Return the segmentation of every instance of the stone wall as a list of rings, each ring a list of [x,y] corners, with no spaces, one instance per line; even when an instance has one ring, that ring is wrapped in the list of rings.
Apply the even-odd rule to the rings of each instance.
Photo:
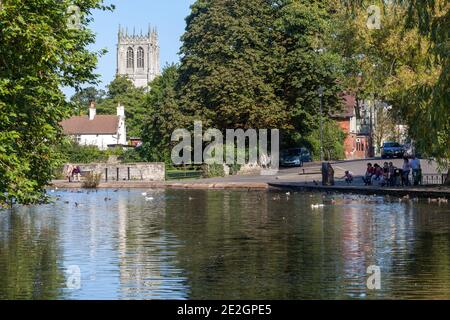
[[[165,181],[165,163],[132,163],[124,164],[102,163],[92,163],[90,164],[71,164],[75,166],[78,165],[83,173],[90,172],[95,172],[102,175],[102,180],[115,181],[125,181],[129,180],[134,181]]]

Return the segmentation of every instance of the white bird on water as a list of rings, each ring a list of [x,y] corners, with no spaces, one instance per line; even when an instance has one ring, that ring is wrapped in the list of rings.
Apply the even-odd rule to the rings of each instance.
[[[148,201],[146,202],[151,201],[155,199],[152,197],[145,197],[145,200]]]
[[[324,206],[324,204],[312,204],[311,207],[313,209],[317,209],[325,207]]]
[[[147,192],[143,192],[142,195],[142,196],[146,197],[147,196]]]

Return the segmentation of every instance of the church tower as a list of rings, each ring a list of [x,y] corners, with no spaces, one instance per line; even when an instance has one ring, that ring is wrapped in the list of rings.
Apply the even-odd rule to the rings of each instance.
[[[133,83],[137,87],[147,87],[149,82],[151,82],[156,76],[160,75],[159,51],[158,36],[156,29],[149,28],[148,33],[144,35],[142,33],[136,34],[134,30],[132,35],[128,34],[128,30],[123,30],[119,25],[117,53],[117,75],[126,75]]]

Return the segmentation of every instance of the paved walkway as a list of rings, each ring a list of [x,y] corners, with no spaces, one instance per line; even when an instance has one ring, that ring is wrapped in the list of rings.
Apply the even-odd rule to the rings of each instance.
[[[308,163],[302,168],[290,168],[280,170],[277,175],[271,176],[253,175],[255,176],[233,176],[204,179],[191,179],[176,181],[155,182],[137,181],[110,181],[101,183],[99,188],[111,188],[115,189],[124,188],[138,188],[142,189],[161,188],[196,189],[248,189],[263,190],[271,188],[283,188],[327,192],[343,192],[369,194],[388,194],[401,196],[422,197],[443,197],[450,198],[450,188],[441,186],[429,187],[430,186],[396,188],[390,187],[368,186],[364,186],[361,177],[365,171],[366,163],[370,162],[382,164],[385,160],[375,159],[369,160],[341,161],[333,163],[336,179],[336,185],[331,187],[325,187],[320,185],[321,178],[320,169],[320,163]],[[69,183],[65,181],[58,180],[53,182],[52,187],[57,187],[61,189],[80,188],[82,187],[80,183]],[[431,162],[422,161],[423,170],[425,174],[437,174],[436,164]],[[343,180],[338,178],[343,177],[346,170],[353,172],[355,176],[355,182],[351,185],[347,185]],[[401,160],[394,160],[394,165],[401,166]]]

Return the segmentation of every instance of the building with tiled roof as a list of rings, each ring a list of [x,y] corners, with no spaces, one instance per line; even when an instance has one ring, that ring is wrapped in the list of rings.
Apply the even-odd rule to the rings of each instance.
[[[109,147],[112,147],[120,145],[126,145],[127,140],[126,136],[125,115],[124,106],[119,104],[116,115],[97,115],[96,110],[95,103],[91,103],[89,110],[89,115],[83,116],[75,116],[61,122],[60,125],[62,126],[64,134],[73,137],[73,139],[81,145],[92,145],[96,146],[101,150],[105,150]]]

